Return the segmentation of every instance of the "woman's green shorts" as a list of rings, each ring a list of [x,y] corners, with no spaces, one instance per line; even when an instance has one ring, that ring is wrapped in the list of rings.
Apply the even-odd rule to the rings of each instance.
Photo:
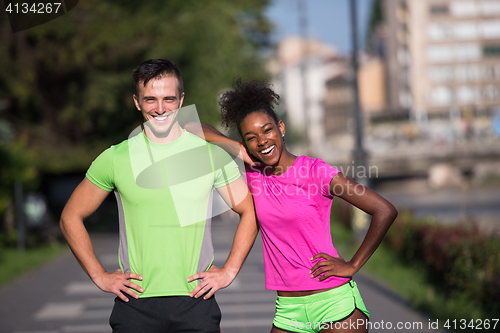
[[[347,283],[339,287],[323,292],[311,295],[299,297],[282,297],[278,296],[276,303],[276,315],[272,325],[282,330],[292,332],[318,332],[323,328],[330,327],[333,323],[342,321],[346,319],[358,309],[369,318],[369,313],[364,304],[355,282],[352,280]]]

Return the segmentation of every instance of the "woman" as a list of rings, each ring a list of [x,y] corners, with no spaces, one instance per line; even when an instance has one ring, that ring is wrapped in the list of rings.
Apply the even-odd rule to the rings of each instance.
[[[397,215],[396,209],[387,201],[369,189],[361,186],[321,160],[302,156],[295,156],[287,150],[285,143],[285,126],[273,110],[273,106],[279,103],[279,97],[265,82],[256,80],[245,83],[238,79],[231,90],[222,93],[220,101],[223,125],[235,127],[241,136],[241,143],[235,142],[208,125],[202,125],[205,139],[224,147],[236,156],[241,153],[246,165],[247,183],[254,199],[257,217],[260,225],[263,243],[266,281],[266,289],[277,290],[276,314],[271,332],[367,332],[367,327],[357,323],[366,323],[369,314],[364,305],[355,283],[351,278],[373,254]],[[334,195],[338,196],[372,216],[371,223],[364,240],[352,259],[347,262],[340,257],[332,244],[330,232],[330,211]],[[199,135],[193,126],[186,126],[187,130]]]

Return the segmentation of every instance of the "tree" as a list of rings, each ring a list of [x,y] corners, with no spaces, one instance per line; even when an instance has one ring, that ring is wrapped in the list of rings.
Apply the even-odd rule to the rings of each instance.
[[[0,253],[6,241],[16,239],[11,237],[14,226],[13,212],[14,204],[13,199],[14,185],[16,181],[24,183],[24,188],[30,190],[36,187],[38,174],[36,169],[33,165],[33,154],[25,149],[25,135],[21,135],[15,143],[13,139],[12,127],[6,122],[0,119],[0,217],[10,206],[11,210],[10,219],[6,219],[5,223],[0,223]]]
[[[382,28],[384,21],[383,8],[384,4],[384,0],[373,0],[370,15],[369,24],[367,28],[366,41],[370,51],[380,56],[384,56],[384,44],[383,37],[384,39]]]
[[[264,78],[265,74],[258,49],[267,45],[271,26],[262,13],[270,0],[202,0],[153,0],[139,3],[129,0],[105,0],[100,1],[81,1],[73,10],[55,20],[28,30],[12,34],[6,15],[0,16],[0,56],[2,60],[0,75],[0,115],[14,125],[17,133],[28,133],[28,149],[37,152],[36,167],[47,172],[84,171],[98,153],[110,145],[124,140],[141,121],[140,113],[135,110],[132,99],[134,89],[131,70],[144,60],[155,58],[169,58],[181,68],[185,84],[185,105],[196,104],[201,120],[216,125],[219,120],[217,93],[230,86],[234,77],[240,75],[245,78]]]

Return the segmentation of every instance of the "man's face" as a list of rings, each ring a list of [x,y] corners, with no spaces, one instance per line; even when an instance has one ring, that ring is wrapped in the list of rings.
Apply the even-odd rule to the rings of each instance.
[[[158,134],[167,134],[176,120],[176,112],[173,112],[181,107],[183,102],[184,94],[179,95],[178,86],[178,79],[174,76],[165,76],[160,78],[150,80],[145,87],[141,81],[138,85],[138,93],[133,96],[136,107],[142,114],[145,120],[145,124]]]

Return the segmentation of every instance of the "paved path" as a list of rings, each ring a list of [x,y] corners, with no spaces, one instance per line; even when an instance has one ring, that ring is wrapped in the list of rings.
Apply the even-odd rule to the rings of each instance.
[[[0,305],[0,333],[111,333],[108,320],[113,304],[114,295],[99,291],[78,265],[70,251],[41,268],[24,276],[13,283],[0,288],[0,292],[4,301]],[[230,286],[215,295],[223,313],[221,328],[224,333],[262,333],[270,331],[274,312],[275,292],[264,290],[264,271],[260,238],[252,250],[241,272]],[[412,310],[399,299],[363,276],[355,276],[366,305],[371,313],[372,332],[402,331],[407,332],[428,332],[428,320]],[[215,218],[213,228],[214,244],[216,254],[216,265],[222,265],[231,246],[236,224],[227,219]],[[117,269],[117,247],[118,239],[116,235],[93,235],[93,239],[98,257],[108,270]],[[421,325],[422,329],[396,329],[398,321],[408,326]],[[389,321],[393,330],[383,329],[388,326]]]

